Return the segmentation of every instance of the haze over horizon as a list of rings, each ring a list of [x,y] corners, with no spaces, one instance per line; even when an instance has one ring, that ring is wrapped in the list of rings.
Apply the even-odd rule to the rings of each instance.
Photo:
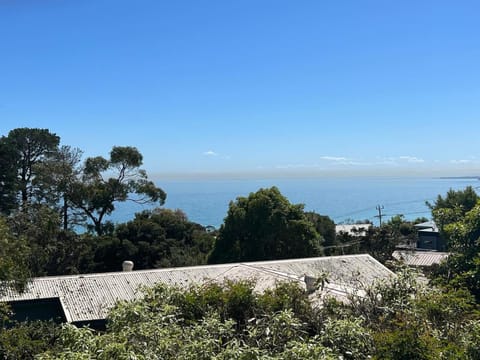
[[[17,127],[47,128],[61,137],[62,144],[80,148],[89,156],[106,156],[113,145],[136,146],[144,156],[144,167],[152,178],[307,176],[480,176],[480,152],[477,145],[480,132],[480,29],[478,25],[479,2],[471,1],[456,3],[433,1],[388,3],[384,1],[344,1],[335,3],[274,1],[244,1],[240,2],[196,1],[169,2],[112,0],[72,2],[51,0],[42,2],[24,1],[0,2],[0,31],[3,35],[0,62],[0,136]]]

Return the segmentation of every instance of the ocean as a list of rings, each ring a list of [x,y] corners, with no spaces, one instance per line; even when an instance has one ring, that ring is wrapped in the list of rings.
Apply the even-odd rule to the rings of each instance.
[[[167,180],[156,183],[168,194],[164,208],[184,210],[190,220],[205,226],[210,225],[219,227],[227,213],[229,202],[262,188],[275,186],[294,204],[303,203],[306,210],[329,216],[336,223],[368,219],[378,225],[378,213],[377,206],[382,207],[385,222],[392,216],[400,214],[410,220],[420,217],[432,218],[425,201],[433,202],[438,195],[445,195],[449,189],[460,190],[470,185],[480,189],[480,181],[476,178],[392,177],[323,177],[317,178],[241,179],[233,180],[207,179],[193,180]],[[118,204],[109,221],[122,222],[133,219],[135,213],[152,207],[127,202]]]

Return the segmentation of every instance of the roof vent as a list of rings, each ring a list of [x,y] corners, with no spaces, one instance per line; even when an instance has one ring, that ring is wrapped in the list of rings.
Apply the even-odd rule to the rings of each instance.
[[[134,263],[131,261],[125,260],[127,261],[123,261],[122,266],[123,271],[125,272],[132,271],[134,266]]]
[[[306,289],[307,293],[311,293],[316,291],[317,289],[317,283],[318,279],[315,277],[305,274],[304,276],[304,280],[306,287]]]

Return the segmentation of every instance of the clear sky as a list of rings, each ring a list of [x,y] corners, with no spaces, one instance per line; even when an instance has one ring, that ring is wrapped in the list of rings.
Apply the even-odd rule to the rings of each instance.
[[[345,1],[221,0],[217,1],[29,0],[0,0],[0,135],[18,127],[47,128],[61,137],[63,144],[81,148],[88,155],[107,155],[113,145],[134,145],[144,154],[144,167],[151,176],[210,174],[276,175],[283,174],[409,174],[480,175],[480,2],[464,0]]]

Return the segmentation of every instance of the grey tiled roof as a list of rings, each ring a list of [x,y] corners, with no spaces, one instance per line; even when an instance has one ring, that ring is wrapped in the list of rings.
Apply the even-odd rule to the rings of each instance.
[[[438,264],[449,256],[449,253],[444,252],[426,251],[410,251],[394,251],[393,256],[394,258],[403,262],[407,265],[412,266],[426,266],[426,267]]]
[[[141,296],[140,287],[145,286],[152,286],[157,283],[163,283],[182,287],[213,281],[236,280],[249,279],[256,280],[256,290],[261,292],[281,281],[295,281],[304,286],[303,278],[306,274],[316,277],[326,273],[330,283],[331,290],[335,293],[355,286],[359,283],[369,284],[376,280],[390,277],[393,273],[377,261],[368,255],[350,255],[346,256],[323,257],[287,260],[238,263],[215,265],[161,269],[79,275],[35,278],[30,281],[25,292],[21,294],[11,290],[1,297],[0,301],[16,301],[55,298],[60,298],[67,321],[80,322],[105,319],[110,308],[119,300],[132,300]]]

